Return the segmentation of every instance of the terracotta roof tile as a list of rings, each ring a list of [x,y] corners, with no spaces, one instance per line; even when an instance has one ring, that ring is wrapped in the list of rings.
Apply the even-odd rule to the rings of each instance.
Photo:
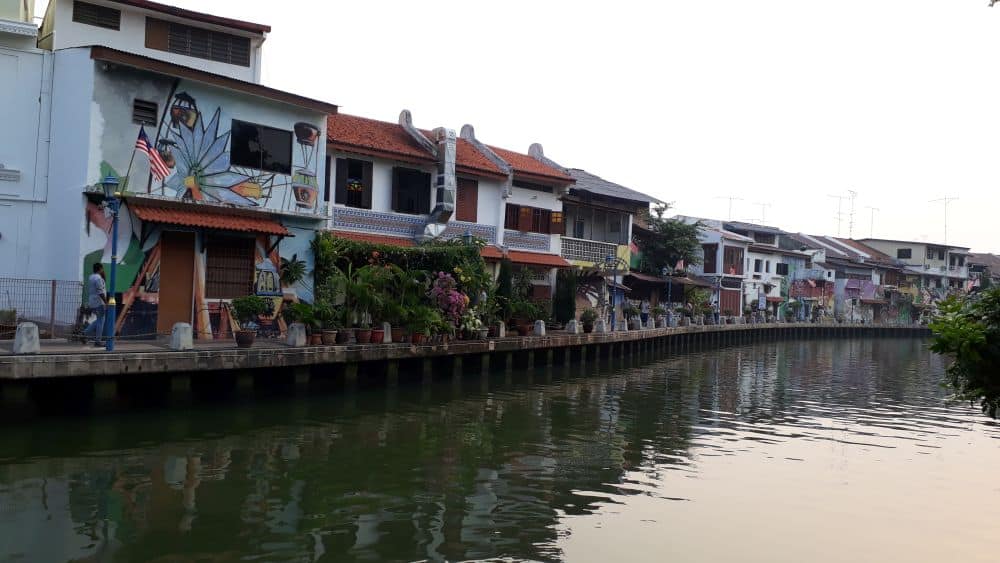
[[[507,258],[512,262],[517,264],[547,266],[561,268],[567,268],[572,267],[570,263],[558,255],[550,254],[510,250],[507,254]],[[504,257],[500,250],[493,246],[486,246],[481,249],[480,253],[483,258],[489,260],[499,260]]]
[[[435,157],[416,142],[399,124],[339,113],[328,117],[327,124],[327,140],[328,144],[346,151],[376,156],[431,162],[436,162]]]
[[[405,247],[411,247],[415,246],[415,242],[411,239],[400,237],[348,231],[331,230],[330,233],[337,237],[357,241]]]
[[[181,209],[165,207],[153,207],[129,202],[128,207],[140,220],[158,223],[222,230],[287,236],[291,233],[279,222],[271,218],[246,216],[238,214],[234,214],[229,210],[221,209],[217,210],[205,206],[189,209]]]
[[[515,173],[519,173],[531,176],[535,176],[552,181],[556,181],[564,185],[566,185],[574,183],[574,178],[557,169],[551,167],[528,155],[496,147],[490,146],[488,147],[514,168]]]
[[[472,172],[483,172],[488,174],[503,177],[507,175],[492,161],[484,155],[467,140],[462,138],[458,138],[456,150],[457,167],[460,169],[464,168]]]

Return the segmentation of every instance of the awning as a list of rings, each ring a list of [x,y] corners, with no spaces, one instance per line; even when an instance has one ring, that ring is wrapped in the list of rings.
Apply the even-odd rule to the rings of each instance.
[[[608,287],[613,289],[617,289],[628,292],[633,291],[628,287],[619,283],[608,281],[610,282],[607,282]]]
[[[766,296],[766,301],[770,303],[779,303],[784,302],[784,298],[779,296]]]
[[[356,241],[404,247],[411,247],[415,246],[415,242],[411,239],[402,237],[396,237],[385,235],[349,231],[331,230],[330,234],[337,237]]]
[[[868,304],[879,305],[887,304],[887,301],[883,299],[867,299],[863,298],[859,301],[864,304]]]
[[[263,214],[240,213],[238,210],[204,205],[187,205],[183,208],[171,206],[151,206],[127,200],[127,206],[140,220],[155,223],[220,230],[284,236],[290,236],[289,231],[279,222]]]
[[[555,267],[556,268],[570,268],[572,264],[558,255],[552,254],[510,250],[506,256],[512,263],[525,265]],[[503,253],[497,248],[493,246],[484,246],[479,254],[485,259],[498,261],[504,257]]]

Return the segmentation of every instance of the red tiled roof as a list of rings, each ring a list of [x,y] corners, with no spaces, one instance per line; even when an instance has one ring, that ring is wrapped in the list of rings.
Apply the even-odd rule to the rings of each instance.
[[[560,185],[568,185],[576,182],[573,178],[561,171],[546,165],[531,156],[501,148],[490,146],[489,148],[514,168],[515,173],[519,173],[525,176],[530,180],[537,180],[546,181],[550,183],[554,182]]]
[[[271,32],[271,26],[253,23],[184,9],[148,0],[111,0],[117,3],[191,20],[261,34]]]
[[[568,268],[572,265],[560,256],[553,254],[540,253],[510,250],[507,254],[507,258],[512,262],[517,264],[547,266],[561,268]],[[480,253],[483,258],[489,260],[499,260],[504,257],[500,250],[493,246],[486,246],[481,249]]]
[[[394,158],[409,161],[427,162],[431,163],[436,162],[434,156],[417,143],[399,124],[339,113],[328,117],[327,124],[327,143],[334,148],[349,152],[375,156]]]
[[[462,138],[458,138],[456,149],[456,167],[459,172],[468,172],[473,174],[480,173],[484,173],[502,178],[506,176],[502,170],[492,161],[484,155],[470,142]]]
[[[887,254],[855,240],[846,238],[836,238],[836,240],[849,246],[859,251],[869,255],[875,260],[879,262],[892,263],[893,259]]]
[[[352,240],[372,243],[406,247],[411,247],[415,246],[415,242],[411,239],[400,237],[348,231],[331,230],[330,233],[337,237]]]
[[[199,206],[189,209],[181,209],[166,207],[153,207],[129,202],[128,207],[140,220],[158,223],[221,230],[288,236],[289,232],[282,224],[275,220],[267,217],[257,217],[232,213],[229,209],[216,209],[206,206]]]

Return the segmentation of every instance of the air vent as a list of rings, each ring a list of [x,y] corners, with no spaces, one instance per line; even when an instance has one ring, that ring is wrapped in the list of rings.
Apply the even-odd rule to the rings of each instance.
[[[135,99],[133,105],[133,122],[138,124],[147,125],[156,125],[158,116],[158,103]]]
[[[80,1],[74,1],[73,8],[73,21],[78,23],[115,30],[120,30],[121,11],[115,9]]]

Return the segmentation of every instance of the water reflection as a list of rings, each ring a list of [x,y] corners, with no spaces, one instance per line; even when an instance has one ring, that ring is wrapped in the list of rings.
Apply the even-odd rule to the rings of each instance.
[[[967,405],[947,405],[939,382],[944,365],[918,340],[835,341],[770,344],[685,355],[641,366],[569,366],[440,382],[433,386],[282,399],[266,403],[214,405],[184,411],[146,412],[84,420],[44,420],[0,433],[0,558],[33,561],[232,561],[253,558],[271,561],[377,561],[482,559],[501,556],[539,560],[662,560],[669,554],[684,560],[828,560],[899,559],[908,548],[918,561],[935,552],[926,545],[970,517],[970,506],[996,521],[999,490],[982,471],[999,461],[995,440],[1000,431]],[[880,554],[878,537],[857,554],[830,538],[843,533],[866,545],[861,523],[907,521],[916,531],[929,522],[913,521],[913,512],[940,510],[931,501],[951,503],[932,536],[907,532],[903,546]],[[963,555],[976,557],[974,531]],[[962,468],[962,481],[947,473]]]

